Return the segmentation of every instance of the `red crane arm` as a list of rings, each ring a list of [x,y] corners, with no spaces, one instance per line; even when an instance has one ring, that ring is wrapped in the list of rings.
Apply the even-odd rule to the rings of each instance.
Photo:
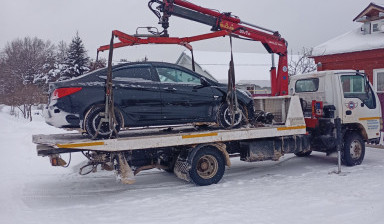
[[[178,38],[179,37],[163,37],[159,36],[149,37],[138,37],[127,34],[117,30],[115,30],[111,33],[120,40],[120,42],[113,44],[113,48],[118,48],[128,46],[138,45],[145,44],[176,44],[184,46],[191,50],[192,48],[189,43],[202,40],[214,38],[222,36],[226,36],[230,34],[230,32],[225,30],[218,31],[210,33],[195,36]],[[110,45],[105,45],[98,48],[98,51],[104,51],[110,49]]]
[[[164,0],[165,3],[171,4],[178,5],[196,12],[207,15],[215,17],[217,19],[216,23],[220,28],[222,30],[228,30],[233,31],[240,36],[246,37],[256,41],[259,41],[268,46],[271,50],[267,49],[270,53],[285,54],[287,53],[287,45],[285,39],[281,38],[278,32],[267,29],[244,22],[239,19],[239,18],[231,16],[229,13],[222,13],[201,7],[192,3],[181,0],[173,0],[173,3],[169,3],[169,0]],[[169,10],[166,15],[172,15],[174,7],[169,6],[164,8]],[[245,25],[250,25],[267,31],[273,33],[271,34],[257,30]],[[182,17],[184,16],[176,15]]]
[[[164,29],[164,35],[168,35],[166,30],[169,26],[169,19],[172,15],[186,19],[191,20],[212,26],[212,30],[226,30],[232,33],[246,38],[252,40],[261,42],[269,53],[275,53],[279,55],[278,70],[275,66],[273,61],[270,72],[271,74],[271,89],[272,95],[288,95],[288,76],[287,43],[284,38],[281,38],[280,34],[276,31],[274,31],[258,26],[242,21],[237,17],[231,16],[231,13],[223,13],[202,7],[186,1],[180,0],[151,0],[150,3],[156,2],[161,5],[157,8],[162,12],[162,16],[157,15]],[[152,11],[154,11],[150,6]]]
[[[129,35],[117,30],[113,31],[112,35],[121,41],[110,45],[101,46],[97,51],[109,50],[111,45],[114,48],[145,44],[176,44],[184,46],[191,50],[192,46],[188,43],[217,37],[230,35],[235,36],[240,36],[250,40],[261,42],[269,53],[275,53],[279,55],[279,61],[277,70],[274,64],[274,60],[272,60],[272,64],[270,72],[271,80],[271,95],[288,95],[288,77],[287,42],[280,35],[277,31],[274,31],[258,26],[242,21],[237,17],[231,16],[231,13],[222,13],[205,8],[183,0],[150,0],[148,4],[150,8],[158,17],[164,29],[161,36],[152,36],[142,37]],[[179,38],[177,37],[168,37],[169,17],[172,15],[212,26],[214,32],[195,36]],[[152,3],[158,3],[157,11],[151,7]]]

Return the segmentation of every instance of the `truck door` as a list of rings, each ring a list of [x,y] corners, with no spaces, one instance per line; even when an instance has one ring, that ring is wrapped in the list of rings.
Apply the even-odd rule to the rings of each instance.
[[[374,138],[378,138],[380,129],[380,116],[381,114],[380,107],[377,96],[372,89],[371,85],[366,82],[366,78],[364,76],[351,73],[352,74],[341,75],[340,78],[341,83],[343,92],[342,99],[342,103],[343,123],[359,123],[363,125],[367,133],[369,139]]]

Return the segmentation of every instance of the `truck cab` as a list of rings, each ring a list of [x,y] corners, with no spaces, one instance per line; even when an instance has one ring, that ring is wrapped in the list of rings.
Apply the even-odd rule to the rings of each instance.
[[[348,155],[343,162],[347,165],[359,165],[363,159],[365,150],[365,146],[364,142],[373,142],[378,143],[380,138],[381,122],[381,106],[377,95],[374,91],[365,74],[357,71],[349,70],[342,70],[338,71],[323,71],[298,75],[290,77],[289,90],[290,95],[295,95],[299,96],[305,119],[308,133],[311,135],[311,145],[314,151],[320,151],[330,153],[336,150],[335,143],[335,127],[334,122],[335,118],[340,118],[342,126],[341,130],[344,142],[343,147],[343,153]]]

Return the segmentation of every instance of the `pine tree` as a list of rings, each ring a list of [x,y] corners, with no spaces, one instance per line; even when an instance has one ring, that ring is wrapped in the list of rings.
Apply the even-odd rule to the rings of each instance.
[[[85,72],[89,71],[89,58],[86,51],[83,43],[77,32],[75,37],[72,40],[72,41],[69,46],[65,62],[65,70],[64,74],[61,75],[60,80],[63,80],[68,79],[82,75]]]
[[[55,55],[55,59],[54,68],[50,71],[56,79],[53,81],[60,80],[64,80],[67,72],[68,66],[66,63],[68,51],[68,47],[66,43],[64,41],[60,41],[58,45],[57,46],[56,54]],[[70,79],[69,75],[66,79]]]

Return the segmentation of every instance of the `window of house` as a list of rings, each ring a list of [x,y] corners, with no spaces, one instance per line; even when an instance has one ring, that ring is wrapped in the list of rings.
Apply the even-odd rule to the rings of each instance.
[[[378,32],[379,30],[379,24],[375,23],[377,24],[372,24],[372,32]]]
[[[374,89],[379,93],[384,93],[384,69],[376,69],[372,72],[374,73],[373,82]]]
[[[383,28],[384,30],[384,21],[383,19],[381,20],[372,21],[371,24],[372,30],[371,28],[372,32],[373,33],[380,32],[384,31]]]

